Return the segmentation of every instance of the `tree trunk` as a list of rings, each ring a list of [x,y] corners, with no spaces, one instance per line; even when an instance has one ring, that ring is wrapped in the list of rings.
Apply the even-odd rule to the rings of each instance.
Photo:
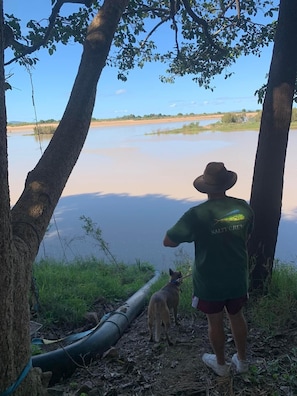
[[[3,48],[1,48],[0,117],[0,235],[0,262],[1,267],[0,290],[0,355],[0,395],[16,382],[24,368],[29,367],[30,357],[30,339],[29,328],[30,320],[28,299],[31,282],[32,265],[53,213],[67,181],[83,147],[89,128],[95,100],[97,84],[108,55],[115,31],[129,0],[106,0],[89,27],[79,68],[69,101],[61,121],[50,143],[34,169],[28,174],[23,193],[11,211],[10,209],[8,179],[6,121],[4,87]],[[32,369],[13,394],[17,396],[32,396],[45,394],[40,382],[38,370]],[[3,1],[0,0],[1,10],[0,22],[3,46]]]
[[[286,154],[292,109],[294,89],[296,80],[297,64],[297,1],[281,0],[278,23],[268,81],[267,90],[264,102],[257,150],[254,171],[250,203],[255,213],[255,228],[248,246],[251,259],[252,273],[252,288],[264,289],[266,280],[270,278],[272,271],[279,224],[281,213],[284,174]]]

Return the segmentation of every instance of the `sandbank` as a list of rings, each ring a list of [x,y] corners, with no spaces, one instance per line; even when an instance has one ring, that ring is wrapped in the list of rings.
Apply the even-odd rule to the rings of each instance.
[[[91,122],[91,128],[94,127],[96,128],[110,126],[118,126],[146,124],[163,123],[170,123],[186,121],[197,121],[207,119],[221,118],[223,115],[215,114],[208,114],[206,115],[198,115],[192,116],[160,118],[144,119],[129,119],[125,120],[121,119],[117,120],[100,120]],[[26,130],[34,128],[37,124],[26,124],[22,125],[11,125],[7,126],[7,131],[9,132]],[[42,123],[41,126],[57,126],[59,123],[46,124]]]

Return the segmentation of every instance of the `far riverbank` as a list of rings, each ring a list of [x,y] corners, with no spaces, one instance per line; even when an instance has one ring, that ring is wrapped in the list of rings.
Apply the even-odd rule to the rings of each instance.
[[[160,123],[178,122],[187,121],[195,121],[211,119],[215,118],[219,119],[223,116],[220,114],[204,114],[206,115],[187,116],[181,117],[147,118],[131,119],[127,120],[123,119],[115,120],[100,120],[92,121],[90,127],[93,128],[97,128],[111,126],[137,125],[148,124],[153,124],[157,122]],[[7,125],[7,132],[22,131],[28,129],[32,129],[36,127],[37,124],[43,126],[58,126],[58,122],[49,124],[43,123],[29,124],[15,125]]]
[[[97,128],[111,126],[121,126],[138,125],[160,123],[171,123],[187,121],[195,121],[211,119],[220,119],[224,114],[201,114],[203,115],[180,116],[176,116],[160,118],[148,118],[130,119],[126,119],[96,120],[92,121],[90,125],[91,128]],[[9,132],[20,131],[29,129],[33,129],[38,124],[25,124],[21,125],[7,125],[7,131]],[[56,123],[47,124],[45,123],[38,123],[39,126],[58,126],[58,122]],[[248,117],[255,115],[257,113],[247,113]]]

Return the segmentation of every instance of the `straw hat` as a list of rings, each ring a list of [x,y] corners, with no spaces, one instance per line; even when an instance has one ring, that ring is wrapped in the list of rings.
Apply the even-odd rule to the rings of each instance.
[[[229,189],[236,183],[237,179],[237,175],[235,172],[227,170],[222,162],[211,162],[207,164],[205,169],[204,174],[196,178],[193,183],[194,187],[199,191],[203,193],[208,193],[223,192]]]

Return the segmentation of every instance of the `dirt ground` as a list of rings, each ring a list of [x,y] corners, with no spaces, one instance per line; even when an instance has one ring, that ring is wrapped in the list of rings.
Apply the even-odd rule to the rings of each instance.
[[[138,395],[151,396],[183,395],[188,396],[216,395],[271,396],[292,396],[297,395],[297,383],[296,376],[290,374],[292,367],[297,367],[297,330],[294,326],[272,337],[268,336],[249,325],[249,358],[251,365],[249,373],[240,376],[230,369],[230,376],[226,378],[218,377],[202,363],[201,357],[204,352],[211,352],[207,334],[207,322],[202,314],[195,317],[179,317],[181,323],[177,326],[172,325],[170,332],[174,345],[169,347],[165,339],[158,344],[149,342],[145,310],[131,325],[115,346],[110,349],[104,356],[93,362],[90,366],[77,369],[71,377],[53,386],[49,391],[51,395],[74,396],[120,396],[125,395],[134,396]],[[229,360],[235,351],[233,340],[226,321],[226,354]]]

